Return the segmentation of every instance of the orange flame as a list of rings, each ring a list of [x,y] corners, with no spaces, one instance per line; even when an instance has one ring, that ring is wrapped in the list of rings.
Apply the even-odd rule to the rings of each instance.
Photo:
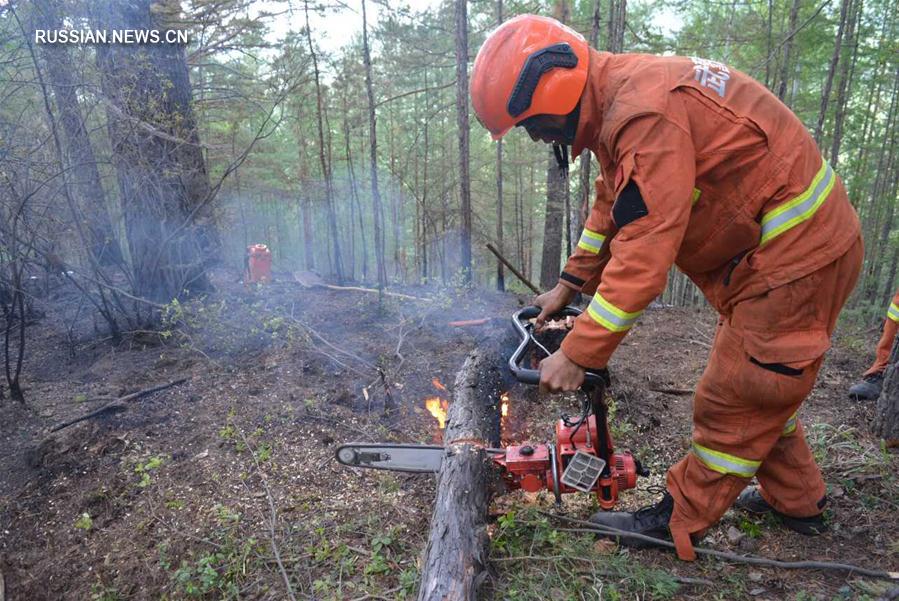
[[[438,390],[445,392],[447,392],[447,388],[443,385],[437,377],[432,378],[432,385]]]
[[[510,403],[510,396],[508,392],[503,392],[500,397],[501,403],[501,416],[504,418],[508,416]]]
[[[432,397],[425,400],[426,409],[437,419],[438,423],[439,429],[444,429],[447,415],[448,402],[438,397]]]

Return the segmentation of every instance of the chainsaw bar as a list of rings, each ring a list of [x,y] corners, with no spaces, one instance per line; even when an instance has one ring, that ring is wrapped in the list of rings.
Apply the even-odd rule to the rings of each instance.
[[[434,473],[439,472],[445,451],[444,447],[431,445],[368,443],[352,443],[338,447],[336,453],[337,461],[344,465],[355,467],[417,473]]]

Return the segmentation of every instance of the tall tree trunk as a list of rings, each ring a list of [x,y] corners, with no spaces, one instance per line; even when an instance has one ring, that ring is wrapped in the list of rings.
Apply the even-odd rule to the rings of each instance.
[[[296,118],[295,133],[298,163],[297,168],[297,173],[301,190],[299,200],[302,224],[302,233],[304,262],[305,270],[314,271],[316,267],[315,254],[315,233],[312,201],[310,195],[309,160],[306,151],[305,137],[300,126],[303,117],[301,105],[296,105]]]
[[[584,149],[580,156],[580,184],[579,188],[580,196],[575,211],[575,218],[573,222],[573,236],[579,236],[583,228],[590,210],[593,196],[592,153],[588,149]],[[601,0],[595,0],[592,18],[592,27],[589,42],[592,47],[598,48],[601,13]]]
[[[800,9],[800,0],[792,0],[788,29],[787,34],[788,37],[784,45],[783,54],[783,61],[782,68],[778,90],[778,98],[785,102],[791,64],[791,55],[794,38],[794,32],[797,26],[799,7]]]
[[[525,262],[525,233],[524,220],[523,197],[523,183],[522,166],[519,164],[516,168],[516,188],[514,200],[516,232],[516,248],[519,268],[526,274],[527,272],[527,266]]]
[[[773,25],[772,21],[773,15],[773,0],[767,0],[767,21],[766,44],[766,50],[765,54],[766,58],[765,65],[765,87],[771,90],[770,79],[770,72],[771,58],[773,39]]]
[[[498,140],[496,150],[496,180],[497,194],[496,217],[496,242],[500,255],[504,253],[503,201],[503,141]],[[497,290],[501,292],[505,291],[504,271],[504,267],[501,261],[497,261],[497,265],[496,282]],[[503,20],[503,0],[497,0],[497,25],[501,24]]]
[[[872,267],[872,275],[865,288],[865,298],[874,300],[882,269],[882,263],[881,256],[884,252],[892,230],[895,205],[895,198],[889,198],[889,192],[893,185],[891,175],[898,162],[894,152],[897,139],[897,107],[899,107],[899,66],[898,64],[894,76],[893,91],[889,110],[884,130],[889,137],[888,143],[881,145],[880,156],[876,175],[871,192],[871,204],[876,205],[885,204],[886,215],[883,221],[879,238],[871,253],[869,250],[869,263]],[[881,197],[885,197],[885,203],[880,202]]]
[[[831,59],[826,80],[822,93],[820,107],[814,135],[815,140],[820,149],[821,146],[821,138],[833,82],[836,70],[840,59],[843,36],[845,27],[848,19],[848,15],[851,10],[851,0],[842,0],[837,35],[834,42],[834,50]]]
[[[626,23],[627,5],[627,0],[610,0],[609,12],[610,16],[608,27],[608,34],[607,47],[608,51],[615,53],[619,53],[623,51],[624,45],[624,32]]]
[[[547,192],[541,264],[540,287],[544,289],[551,288],[557,283],[562,254],[563,236],[568,249],[570,249],[570,232],[568,214],[568,196],[567,175],[561,171],[555,158],[554,152],[550,151],[547,167]],[[553,13],[555,18],[565,24],[569,19],[569,10],[565,0],[556,0]]]
[[[455,0],[455,40],[457,85],[456,90],[456,101],[459,155],[459,182],[461,213],[460,243],[461,263],[464,284],[470,285],[472,281],[472,218],[471,209],[469,139],[468,78],[468,33],[467,0]]]
[[[842,142],[842,135],[847,103],[847,92],[850,88],[850,68],[854,62],[859,42],[857,28],[861,16],[862,0],[855,0],[852,5],[857,5],[858,9],[851,11],[848,26],[847,37],[853,46],[853,61],[843,60],[841,67],[841,73],[834,119],[833,136],[829,160],[832,167],[836,169],[839,162],[839,155]]]
[[[367,28],[366,0],[362,0],[363,30],[363,46],[366,86],[368,101],[370,153],[370,177],[371,181],[374,225],[374,241],[378,278],[379,306],[383,306],[383,292],[386,285],[386,275],[382,204],[378,182],[377,155],[377,136],[375,106],[372,78],[372,68]]]
[[[213,196],[191,104],[192,94],[184,47],[172,44],[144,45],[100,45],[96,46],[102,91],[109,101],[108,124],[131,257],[134,287],[136,295],[163,302],[176,298],[185,290],[207,290],[209,286],[205,271],[208,261],[219,257],[220,244],[209,206]],[[98,12],[97,25],[106,29],[167,30],[170,17],[174,23],[178,15],[168,14],[151,0],[118,0],[108,3]],[[153,130],[135,126],[136,122],[146,124]]]
[[[61,126],[65,134],[65,167],[71,170],[66,179],[79,210],[83,213],[82,219],[89,233],[89,250],[100,264],[120,263],[122,259],[118,238],[111,220],[93,149],[83,116],[78,96],[78,83],[74,78],[76,71],[70,57],[68,48],[62,44],[42,44],[38,46],[40,55],[46,65],[49,82],[53,92]],[[60,30],[63,24],[59,10],[58,0],[35,0],[34,5],[37,28],[48,30]]]
[[[326,151],[330,151],[330,144],[326,147],[324,132],[323,101],[317,55],[313,44],[309,19],[309,11],[308,0],[304,0],[305,23],[308,46],[312,61],[316,94],[317,122],[321,170],[325,188],[325,200],[329,230],[332,242],[333,262],[333,267],[338,284],[343,284],[344,276],[341,256],[339,234],[333,196],[333,184],[331,174],[330,162],[326,156]]]
[[[344,104],[344,122],[345,152],[351,195],[351,203],[354,208],[353,215],[358,214],[359,229],[361,240],[362,261],[361,268],[363,281],[366,281],[368,277],[368,257],[367,244],[361,204],[359,197],[357,184],[354,169],[351,153],[350,132],[348,117],[348,112]],[[354,225],[355,219],[351,219],[351,229],[354,229]]]
[[[420,280],[422,284],[427,283],[429,275],[428,254],[428,238],[427,234],[428,216],[427,205],[429,181],[428,176],[429,152],[429,136],[430,108],[429,93],[425,90],[424,94],[425,116],[423,127],[424,142],[422,167],[421,206],[421,240],[420,244],[421,254],[421,273]],[[428,72],[426,67],[424,73],[424,81],[425,87],[427,90],[428,84]]]
[[[547,190],[540,278],[540,288],[545,289],[551,288],[558,282],[562,251],[562,236],[564,224],[564,180],[556,163],[554,154],[550,149],[548,160],[546,180]]]

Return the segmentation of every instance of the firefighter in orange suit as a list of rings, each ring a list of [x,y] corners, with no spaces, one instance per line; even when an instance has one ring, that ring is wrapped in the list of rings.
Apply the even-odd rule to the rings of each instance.
[[[894,295],[884,320],[882,334],[876,348],[876,354],[874,364],[862,375],[862,380],[850,387],[848,396],[856,400],[872,400],[877,398],[880,394],[882,386],[884,373],[888,363],[894,340],[899,329],[899,291]]]
[[[664,289],[669,268],[674,263],[694,281],[721,316],[708,363],[695,392],[692,450],[667,472],[667,493],[658,504],[635,512],[600,512],[591,519],[623,530],[672,538],[681,559],[694,559],[693,542],[734,503],[750,511],[774,513],[791,528],[811,535],[824,530],[825,486],[805,439],[798,411],[814,383],[838,315],[857,280],[863,253],[859,222],[839,178],[824,159],[801,121],[761,84],[722,63],[698,58],[615,55],[590,49],[582,36],[552,19],[527,15],[505,22],[489,35],[476,57],[471,76],[472,105],[482,125],[498,140],[514,126],[523,126],[532,139],[554,144],[563,167],[568,144],[575,156],[587,147],[598,159],[606,189],[555,289],[537,299],[547,315],[563,306],[575,291],[598,282],[592,300],[559,350],[541,363],[541,388],[551,391],[575,390],[581,385],[585,368],[601,369],[645,308]],[[754,476],[761,486],[745,489]]]

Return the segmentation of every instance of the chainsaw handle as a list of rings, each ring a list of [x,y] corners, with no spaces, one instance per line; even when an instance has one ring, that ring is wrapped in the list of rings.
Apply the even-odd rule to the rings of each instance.
[[[532,344],[531,332],[534,326],[529,320],[538,317],[542,310],[539,306],[527,306],[514,313],[512,319],[513,326],[519,334],[521,340],[518,346],[509,359],[509,368],[515,378],[522,383],[534,385],[539,385],[540,379],[540,372],[536,369],[525,368],[520,365]],[[600,374],[590,371],[585,371],[585,377],[582,388],[591,388],[605,385],[605,378]],[[581,314],[581,310],[569,305],[554,315],[550,318],[571,316],[576,317]]]

